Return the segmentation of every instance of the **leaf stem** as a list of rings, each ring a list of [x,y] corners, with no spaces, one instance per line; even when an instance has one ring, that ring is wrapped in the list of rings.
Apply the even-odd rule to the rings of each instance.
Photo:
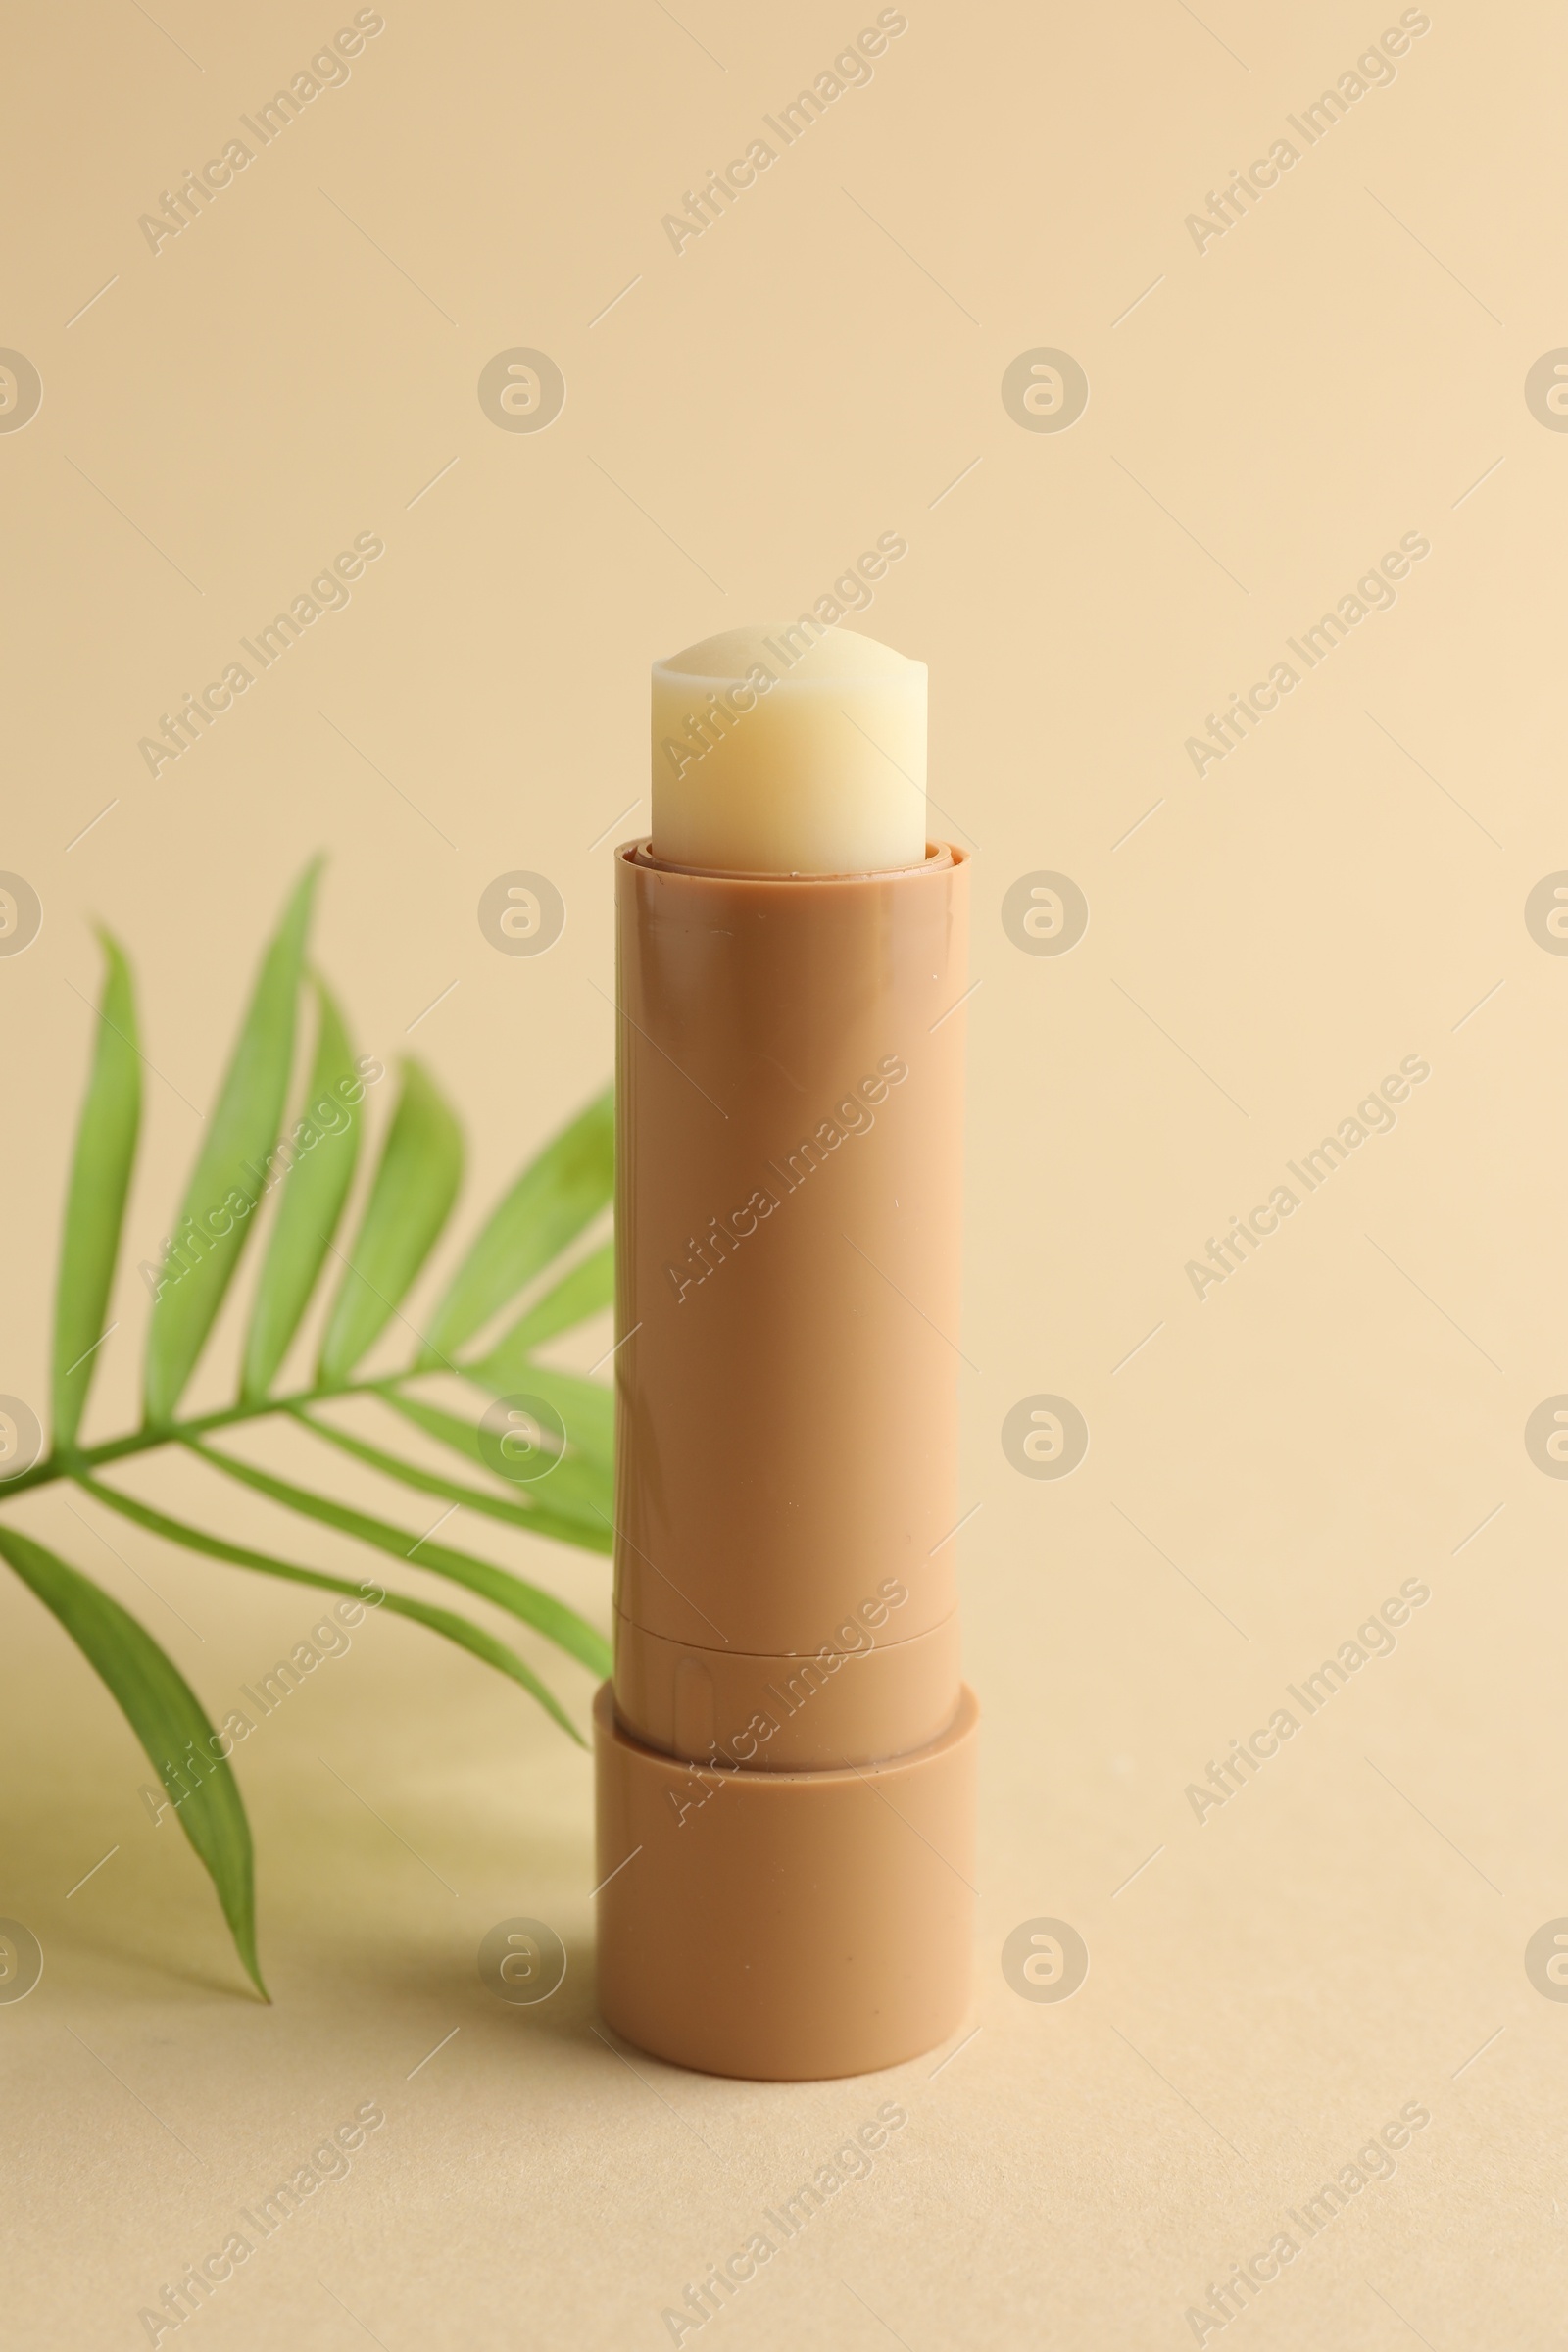
[[[55,1450],[26,1471],[0,1486],[0,1501],[64,1478],[76,1478],[108,1464],[169,1445],[181,1444],[228,1426],[327,1401],[345,1396],[387,1393],[414,1377],[413,1368],[379,1379],[305,1389],[281,1396],[242,1400],[207,1414],[163,1425],[144,1425],[138,1430],[93,1447]]]

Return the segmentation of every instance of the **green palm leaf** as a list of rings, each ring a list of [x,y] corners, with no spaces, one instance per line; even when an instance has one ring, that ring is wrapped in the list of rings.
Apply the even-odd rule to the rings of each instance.
[[[192,1438],[182,1441],[205,1461],[277,1503],[365,1543],[397,1559],[450,1579],[524,1620],[602,1678],[611,1671],[611,1651],[603,1637],[569,1606],[508,1570],[291,1484]]]
[[[404,1485],[437,1498],[474,1510],[526,1533],[561,1538],[586,1548],[607,1552],[612,1548],[601,1524],[580,1509],[564,1508],[557,1491],[557,1481],[570,1466],[564,1460],[548,1475],[549,1493],[536,1493],[532,1486],[513,1489],[519,1499],[514,1500],[424,1470],[329,1424],[325,1419],[296,1407],[294,1416],[314,1434],[371,1468]],[[567,1489],[568,1500],[577,1500],[577,1489]]]
[[[140,1624],[114,1599],[39,1543],[0,1525],[0,1553],[68,1632],[114,1695],[171,1795],[183,1781],[192,1785],[175,1802],[186,1837],[211,1875],[241,1960],[264,1999],[268,1997],[256,1952],[253,1859],[250,1830],[232,1768],[215,1750],[217,1736],[200,1703],[171,1660]]]
[[[505,1674],[524,1688],[579,1744],[585,1744],[578,1730],[553,1693],[515,1653],[485,1631],[451,1611],[385,1590],[382,1586],[356,1585],[321,1571],[307,1569],[195,1529],[89,1477],[77,1480],[83,1492],[147,1531],[181,1546],[219,1560],[344,1595],[424,1625]]]
[[[399,1391],[387,1391],[380,1399],[414,1424],[471,1463],[496,1476],[493,1465],[487,1462],[480,1445],[478,1425]]]
[[[192,1372],[243,1250],[254,1207],[270,1180],[269,1162],[279,1134],[293,1051],[301,960],[318,865],[314,863],[296,888],[267,955],[172,1237],[178,1272],[167,1272],[155,1300],[149,1333],[145,1379],[147,1419],[156,1427],[169,1422]]]
[[[246,1343],[241,1394],[252,1400],[266,1396],[293,1339],[322,1266],[352,1182],[360,1145],[364,1089],[342,1016],[323,983],[316,981],[318,1022],[315,1060],[302,1112],[290,1134],[297,1155],[290,1166],[263,1267]]]
[[[546,1342],[612,1304],[614,1296],[614,1246],[611,1241],[571,1269],[562,1280],[540,1298],[505,1332],[492,1353],[509,1356],[528,1354]]]
[[[574,1521],[607,1522],[611,1509],[612,1477],[610,1463],[596,1453],[582,1450],[574,1444],[568,1431],[567,1450],[545,1481],[537,1482],[540,1500],[558,1514],[564,1509]],[[480,1444],[479,1426],[401,1392],[385,1391],[378,1399],[491,1476],[499,1476]],[[582,1539],[594,1548],[608,1548],[592,1535]],[[554,1401],[539,1385],[527,1393]]]
[[[416,1061],[404,1064],[403,1088],[363,1218],[327,1326],[318,1368],[321,1384],[330,1388],[346,1381],[393,1314],[421,1268],[451,1210],[463,1174],[463,1143],[457,1121],[432,1081]]]
[[[567,1540],[588,1548],[608,1553],[612,1550],[612,1478],[610,1468],[595,1457],[568,1447],[558,1463],[530,1492],[537,1492],[540,1512],[548,1511],[564,1528],[573,1530]]]
[[[594,1451],[583,1450],[568,1431],[565,1454],[548,1475],[550,1489],[539,1496],[558,1512],[564,1507],[560,1496],[570,1494],[569,1515],[580,1519],[586,1511],[601,1520],[610,1510],[613,1476],[610,1461]],[[404,1393],[388,1390],[379,1395],[380,1401],[491,1476],[499,1476],[480,1443],[479,1426]],[[546,1401],[554,1401],[540,1386],[528,1392]],[[554,1384],[558,1390],[566,1376],[556,1376]],[[594,1390],[595,1396],[609,1394]]]
[[[554,1406],[562,1416],[569,1446],[597,1461],[608,1473],[613,1460],[613,1392],[603,1385],[536,1363],[522,1351],[512,1352],[505,1342],[492,1354],[473,1363],[459,1366],[465,1377],[491,1396],[522,1394],[535,1395]]]
[[[289,1413],[341,1454],[447,1506],[601,1554],[612,1549],[613,1393],[599,1383],[538,1364],[534,1350],[610,1303],[614,1254],[607,1242],[564,1271],[559,1261],[611,1203],[613,1113],[608,1093],[586,1106],[517,1177],[465,1255],[411,1364],[395,1375],[368,1379],[357,1371],[424,1268],[458,1193],[464,1152],[456,1119],[425,1071],[410,1062],[351,1250],[336,1245],[359,1155],[364,1089],[343,1015],[318,980],[317,1036],[303,1104],[281,1148],[316,865],[297,884],[264,956],[173,1230],[162,1245],[145,1355],[145,1412],[141,1426],[85,1447],[79,1437],[113,1290],[140,1122],[141,1057],[129,962],[108,935],[99,1025],[72,1163],[56,1290],[52,1380],[54,1448],[0,1489],[0,1500],[65,1478],[145,1530],[211,1559],[348,1597],[382,1592],[194,1528],[97,1481],[107,1465],[180,1443],[255,1494],[462,1587],[524,1622],[602,1677],[611,1667],[609,1643],[577,1612],[523,1578],[439,1542],[442,1520],[424,1537],[255,1469],[204,1443],[218,1429]],[[200,1704],[163,1651],[119,1603],[38,1542],[0,1526],[0,1553],[64,1625],[113,1692],[172,1793],[188,1837],[212,1876],[243,1964],[258,1988],[251,1840],[236,1784]],[[439,1365],[496,1398],[537,1397],[559,1414],[566,1440],[546,1480],[512,1486],[487,1462],[478,1426],[401,1391]],[[237,1400],[174,1419],[224,1300],[264,1195],[281,1188],[244,1341]],[[336,1427],[314,1411],[346,1393],[370,1395],[462,1458],[475,1479],[443,1476]],[[567,1712],[521,1656],[466,1617],[398,1592],[375,1603],[422,1625],[513,1679],[577,1739]],[[315,1384],[278,1397],[272,1390],[312,1305],[328,1254],[346,1266],[331,1299]],[[512,1305],[514,1321],[475,1363],[451,1357]]]
[[[608,1089],[543,1150],[498,1204],[460,1267],[431,1323],[421,1361],[443,1362],[557,1255],[611,1201],[613,1180],[613,1098]]]
[[[578,1432],[588,1421],[590,1443],[586,1447],[568,1426],[566,1450],[535,1488],[542,1502],[558,1515],[587,1526],[589,1533],[571,1538],[597,1549],[612,1550],[608,1532],[612,1526],[613,1471],[610,1457],[613,1401],[608,1390],[530,1364],[520,1387],[506,1393],[514,1398],[537,1398],[562,1410],[562,1398],[570,1406]],[[388,1393],[380,1398],[439,1440],[495,1474],[479,1442],[479,1427],[404,1395]]]
[[[125,1202],[135,1154],[141,1107],[141,1072],[132,979],[122,950],[106,931],[100,931],[106,968],[92,1070],[77,1131],[64,1226],[55,1305],[52,1388],[53,1443],[61,1452],[74,1448],[94,1372],[115,1272]]]

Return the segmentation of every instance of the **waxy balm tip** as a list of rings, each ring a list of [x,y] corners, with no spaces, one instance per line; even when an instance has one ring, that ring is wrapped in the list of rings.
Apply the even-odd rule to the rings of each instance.
[[[926,855],[926,665],[844,626],[808,636],[819,624],[804,619],[793,623],[756,624],[723,632],[655,663],[652,672],[652,852],[661,861],[716,873],[869,874],[920,866]]]

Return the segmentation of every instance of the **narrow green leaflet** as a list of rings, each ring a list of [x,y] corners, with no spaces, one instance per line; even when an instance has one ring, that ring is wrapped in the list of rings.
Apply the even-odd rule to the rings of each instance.
[[[510,1357],[530,1352],[550,1339],[589,1318],[614,1302],[614,1246],[612,1240],[583,1260],[538,1299],[504,1333],[493,1353]]]
[[[612,1303],[614,1247],[604,1238],[613,1188],[613,1103],[608,1091],[586,1105],[519,1174],[469,1246],[404,1370],[370,1378],[361,1368],[416,1284],[447,1223],[463,1178],[464,1148],[458,1121],[430,1075],[409,1060],[350,1247],[341,1231],[360,1168],[368,1060],[356,1060],[346,1021],[324,983],[313,979],[318,1020],[301,1100],[289,1105],[318,860],[298,880],[264,952],[172,1229],[140,1269],[155,1291],[145,1345],[144,1412],[139,1426],[87,1446],[80,1435],[100,1355],[112,1341],[115,1286],[141,1122],[143,1085],[135,987],[121,944],[100,930],[105,964],[90,1069],[74,1145],[56,1279],[51,1384],[53,1449],[0,1491],[0,1506],[22,1491],[65,1480],[143,1531],[194,1554],[408,1618],[507,1676],[581,1744],[567,1710],[523,1655],[463,1613],[229,1541],[100,1482],[107,1465],[179,1445],[251,1493],[493,1604],[602,1677],[612,1668],[609,1642],[576,1609],[525,1578],[440,1541],[457,1509],[599,1555],[612,1551],[614,1392],[596,1381],[539,1364],[535,1351]],[[266,1999],[257,1954],[252,1839],[235,1777],[199,1700],[152,1636],[114,1598],[44,1544],[0,1521],[0,1554],[71,1636],[120,1704],[213,1882],[243,1967]],[[216,1432],[267,1417],[288,1417],[355,1464],[413,1492],[416,1527],[403,1527],[270,1474],[206,1443]],[[512,1482],[493,1459],[481,1424],[401,1392],[436,1370],[459,1374],[505,1411],[536,1398],[564,1444],[543,1478]],[[183,1404],[254,1225],[268,1224],[234,1402],[194,1412]],[[366,1395],[458,1457],[432,1468],[401,1458],[388,1423],[378,1446],[333,1423],[341,1395]],[[325,1298],[318,1373],[277,1395],[318,1295]],[[189,974],[188,997],[219,985],[210,968]],[[344,1269],[326,1288],[328,1258]]]
[[[133,986],[124,955],[109,933],[100,931],[106,969],[91,1074],[78,1126],[62,1239],[55,1305],[52,1385],[53,1445],[58,1451],[70,1451],[74,1445],[103,1338],[139,1127],[141,1101],[141,1074]]]
[[[145,1377],[147,1418],[154,1427],[169,1423],[191,1374],[238,1263],[255,1206],[279,1170],[275,1154],[293,1052],[300,970],[318,868],[314,863],[296,888],[267,955],[172,1234],[150,1323]]]
[[[174,1804],[188,1838],[212,1877],[241,1961],[264,1999],[268,1997],[256,1951],[253,1853],[249,1827],[232,1768],[216,1750],[217,1736],[199,1701],[166,1653],[120,1604],[42,1544],[0,1524],[0,1552],[70,1635],[117,1699]]]
[[[527,1490],[554,1512],[579,1523],[584,1519],[609,1525],[612,1513],[612,1482],[609,1461],[571,1446],[568,1433],[568,1450],[556,1467]],[[484,1455],[477,1425],[405,1394],[382,1392],[378,1399],[494,1478],[500,1475]],[[591,1535],[573,1535],[571,1541],[584,1541],[593,1548],[610,1548]]]
[[[195,1529],[97,1481],[84,1477],[77,1480],[83,1492],[154,1535],[212,1558],[334,1592],[420,1623],[516,1681],[581,1744],[587,1743],[552,1692],[514,1652],[484,1631],[455,1613],[388,1591],[376,1583],[356,1584],[320,1571],[307,1569]]]
[[[486,1462],[481,1448],[477,1424],[400,1392],[388,1391],[383,1394],[381,1400],[430,1436],[495,1476],[494,1466]]]
[[[489,1357],[458,1367],[465,1377],[490,1396],[523,1394],[534,1395],[553,1405],[563,1418],[569,1446],[595,1459],[608,1472],[613,1457],[613,1391],[604,1385],[537,1364],[521,1352],[512,1353],[504,1343]]]
[[[327,1420],[299,1408],[291,1408],[302,1425],[362,1463],[404,1485],[447,1502],[471,1509],[524,1532],[564,1540],[604,1553],[612,1549],[609,1525],[581,1508],[575,1488],[557,1493],[557,1481],[571,1465],[564,1460],[543,1481],[513,1487],[514,1499],[431,1473],[332,1426]]]
[[[602,1677],[611,1671],[611,1651],[603,1637],[565,1603],[501,1567],[288,1483],[194,1439],[183,1440],[202,1460],[284,1506],[355,1538],[410,1565],[448,1578],[517,1616]]]
[[[449,1359],[457,1348],[512,1299],[528,1280],[545,1268],[611,1200],[613,1183],[613,1090],[607,1090],[544,1149],[502,1200],[473,1244],[435,1313],[421,1358],[426,1364]]]
[[[564,1539],[607,1554],[612,1549],[612,1479],[609,1467],[591,1455],[568,1449],[554,1468],[527,1490],[537,1496],[541,1533],[572,1531]],[[557,1524],[548,1530],[543,1523],[547,1515]]]
[[[265,1397],[294,1337],[324,1261],[352,1181],[360,1146],[365,1092],[342,1017],[325,985],[316,980],[318,1021],[315,1059],[304,1103],[287,1141],[295,1155],[284,1184],[260,1281],[245,1348],[242,1394],[248,1400]]]
[[[327,1326],[318,1371],[323,1386],[342,1385],[368,1351],[420,1270],[451,1210],[463,1174],[463,1144],[458,1122],[432,1081],[416,1061],[404,1063],[403,1088],[361,1225]]]

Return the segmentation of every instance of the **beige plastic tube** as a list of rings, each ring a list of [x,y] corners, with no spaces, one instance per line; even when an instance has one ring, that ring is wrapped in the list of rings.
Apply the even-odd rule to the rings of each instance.
[[[718,2075],[816,2079],[886,2067],[936,2045],[961,2025],[970,1993],[976,1704],[960,1679],[955,1595],[956,1397],[967,872],[961,852],[931,846],[921,866],[860,875],[727,875],[662,864],[643,842],[616,852],[618,965],[615,1674],[597,1701],[599,1999],[611,2028],[662,2058]]]

